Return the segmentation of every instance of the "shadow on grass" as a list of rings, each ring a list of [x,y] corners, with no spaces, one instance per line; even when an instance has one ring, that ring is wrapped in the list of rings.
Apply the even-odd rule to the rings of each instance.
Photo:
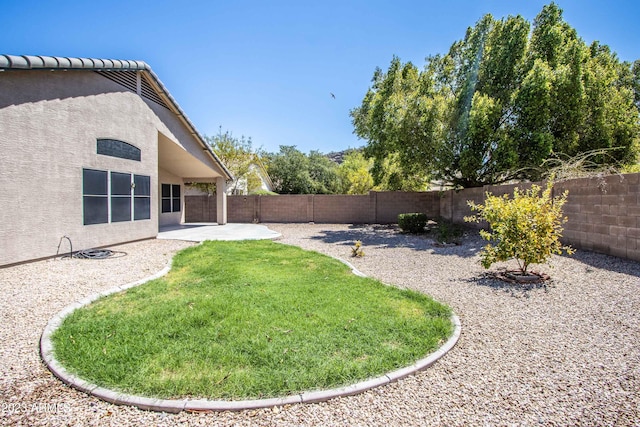
[[[459,240],[460,244],[442,245],[438,244],[430,234],[403,234],[396,225],[382,225],[354,224],[349,226],[349,230],[320,230],[317,235],[312,236],[311,240],[319,240],[325,243],[347,246],[352,246],[356,240],[362,241],[364,247],[391,248],[406,248],[418,251],[428,251],[435,254],[465,257],[473,257],[484,245],[476,230],[465,231],[463,236]]]

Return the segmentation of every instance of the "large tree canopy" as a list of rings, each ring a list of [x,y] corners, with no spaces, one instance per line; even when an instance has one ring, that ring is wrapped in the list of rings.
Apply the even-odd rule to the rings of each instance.
[[[276,153],[265,154],[264,160],[269,174],[274,184],[274,191],[283,194],[367,194],[370,190],[381,191],[423,191],[429,185],[423,175],[409,173],[401,167],[396,155],[391,155],[377,165],[370,159],[365,158],[361,150],[349,150],[345,155],[341,164],[334,162],[324,155],[317,151],[311,151],[308,155],[300,151],[294,146],[280,146],[280,151]]]
[[[449,182],[459,187],[470,187],[504,182],[513,179],[539,179],[544,159],[555,156],[573,156],[594,149],[612,149],[609,156],[601,156],[598,161],[635,162],[640,132],[638,109],[640,65],[620,62],[607,46],[595,42],[589,47],[562,18],[562,10],[553,3],[543,8],[532,24],[519,16],[496,20],[490,15],[485,16],[466,32],[464,39],[454,43],[447,54],[428,57],[423,72],[394,56],[387,71],[376,69],[370,88],[360,106],[351,112],[356,135],[367,140],[366,153],[380,166],[391,154],[405,173],[426,175]]]
[[[265,156],[265,161],[268,172],[274,185],[274,191],[281,194],[327,194],[340,193],[342,189],[342,184],[337,171],[337,165],[323,155],[316,151],[312,151],[307,155],[299,150],[294,146],[280,146],[280,151],[276,153],[270,153]]]

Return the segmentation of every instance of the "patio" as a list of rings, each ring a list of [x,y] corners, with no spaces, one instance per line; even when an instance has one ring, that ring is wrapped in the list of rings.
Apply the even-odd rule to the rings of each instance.
[[[228,223],[224,225],[219,225],[216,223],[186,223],[184,224],[161,227],[156,239],[180,240],[196,242],[201,242],[207,240],[223,240],[225,241],[248,240],[275,239],[281,237],[281,234],[270,230],[267,226],[254,224]]]

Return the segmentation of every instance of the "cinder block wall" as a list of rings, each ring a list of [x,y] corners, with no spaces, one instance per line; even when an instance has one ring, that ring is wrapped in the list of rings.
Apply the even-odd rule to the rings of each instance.
[[[487,228],[488,224],[484,221],[473,223],[465,223],[464,218],[475,213],[470,208],[468,202],[472,201],[476,204],[481,204],[485,201],[485,196],[488,192],[496,196],[501,196],[505,194],[512,195],[515,188],[522,190],[526,190],[531,187],[532,183],[521,183],[519,184],[508,184],[496,186],[486,186],[456,191],[449,191],[447,197],[451,200],[449,204],[450,208],[448,216],[441,215],[453,222],[460,224],[464,223],[471,227],[478,228]]]
[[[260,210],[259,215],[256,219],[260,222],[283,222],[300,223],[313,221],[312,203],[313,195],[281,195],[279,196],[258,196],[260,199]]]
[[[313,198],[313,216],[312,221],[320,223],[375,223],[374,219],[375,201],[371,195],[315,195]]]
[[[196,196],[192,195],[185,195],[185,222],[191,223],[192,222],[216,222],[217,211],[216,196],[200,195]]]
[[[464,217],[472,214],[467,202],[471,200],[478,204],[482,204],[487,192],[497,195],[512,194],[515,187],[526,190],[532,185],[527,183],[466,189],[458,191],[404,192],[372,192],[368,195],[290,195],[268,196],[228,196],[228,222],[291,222],[346,223],[396,223],[399,213],[422,212],[433,218],[442,217],[457,223],[464,223]],[[564,227],[563,241],[573,247],[640,261],[640,174],[627,174],[596,178],[575,179],[557,183],[554,188],[554,196],[569,190],[569,196],[563,210],[568,219]],[[215,222],[215,197],[201,196],[186,196],[186,222]],[[537,183],[543,188],[545,183]],[[477,227],[487,226],[483,223]]]
[[[439,196],[438,192],[431,191],[429,192],[373,192],[371,193],[375,200],[375,205],[376,209],[374,222],[383,224],[392,223],[397,223],[397,218],[399,214],[406,213],[425,213],[430,217],[436,218],[440,216]]]
[[[563,208],[563,212],[569,221],[564,225],[563,242],[579,249],[590,250],[633,260],[640,262],[640,174],[625,174],[596,178],[581,178],[556,183],[554,187],[554,195],[561,195],[565,190],[569,191],[567,201]],[[481,189],[477,188],[446,192],[440,200],[441,216],[462,224],[464,216],[473,214],[465,201],[472,200],[481,204],[487,191],[495,195],[512,194],[515,187],[522,189],[529,189],[532,184],[513,184],[498,186],[486,186]],[[543,189],[546,183],[537,183]]]
[[[307,222],[330,223],[395,223],[400,213],[423,212],[432,217],[438,217],[440,210],[439,204],[440,196],[438,192],[372,192],[368,195],[289,195],[267,196],[227,196],[228,222],[283,222],[302,223]],[[186,222],[215,222],[216,212],[216,198],[204,195],[185,195],[186,213]]]
[[[231,197],[227,196],[227,222],[246,223],[254,222],[256,205],[258,198],[257,196],[237,196]]]
[[[451,190],[448,192],[452,193],[451,208],[451,215],[448,219],[455,223],[464,223],[464,217],[472,214],[472,213],[468,205],[468,201],[472,201],[480,205],[484,199],[484,195],[486,191],[484,187],[479,187],[477,188],[471,188],[456,192]]]
[[[630,259],[640,261],[640,174],[610,175],[603,178],[587,178],[568,181],[556,184],[554,188],[555,194],[560,194],[566,190],[570,192],[563,210],[569,221],[565,225],[564,240],[575,247]]]

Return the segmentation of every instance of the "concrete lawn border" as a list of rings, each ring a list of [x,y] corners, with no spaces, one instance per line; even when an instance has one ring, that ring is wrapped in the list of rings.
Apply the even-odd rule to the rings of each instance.
[[[47,368],[58,378],[68,386],[113,404],[131,406],[141,409],[161,412],[176,413],[182,412],[235,411],[275,407],[293,404],[322,402],[335,398],[359,394],[371,389],[396,381],[425,369],[433,364],[453,348],[458,341],[461,333],[460,319],[453,312],[451,318],[454,328],[452,335],[439,349],[409,366],[396,370],[375,378],[365,380],[352,385],[327,390],[309,391],[284,397],[252,400],[240,400],[234,401],[195,399],[161,399],[127,394],[104,388],[86,381],[70,373],[55,359],[51,338],[54,332],[61,326],[64,319],[77,309],[89,304],[104,296],[120,292],[166,275],[171,270],[172,260],[161,271],[146,278],[97,293],[67,306],[48,322],[41,336],[40,343],[40,355]],[[345,264],[358,276],[367,277],[347,261],[333,257]]]

